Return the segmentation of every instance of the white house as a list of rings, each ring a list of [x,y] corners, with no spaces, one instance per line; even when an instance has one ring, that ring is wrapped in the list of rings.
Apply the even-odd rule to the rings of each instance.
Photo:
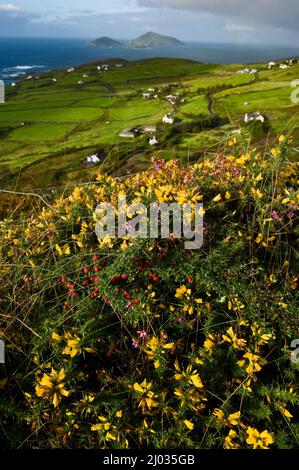
[[[174,124],[174,118],[170,115],[168,114],[164,116],[162,121],[164,122],[162,123],[169,124]]]
[[[265,118],[262,114],[258,112],[253,112],[255,113],[246,113],[244,118],[244,122],[247,123],[254,121],[259,121],[263,123],[265,122]]]
[[[57,79],[55,78],[52,79],[53,82],[57,82]]]
[[[148,99],[152,98],[151,97],[151,94],[149,93],[143,93],[142,97],[143,95],[143,98]]]
[[[87,157],[87,163],[90,164],[95,164],[100,162],[100,160],[97,155],[94,155]]]
[[[286,69],[290,67],[286,64],[280,64],[279,68],[280,66],[280,69]]]
[[[268,64],[268,66],[272,67],[276,66],[276,62],[272,61],[271,60]]]
[[[12,84],[11,82],[11,87],[15,87],[16,85],[16,83],[14,81]]]
[[[68,68],[67,72],[70,73],[74,71],[74,68],[73,67],[69,69]]]
[[[155,138],[157,137],[153,137],[149,139],[149,144],[152,146],[157,144],[160,142]]]
[[[85,75],[84,73],[83,78],[88,78],[89,77],[86,73]]]
[[[84,83],[84,81],[83,80],[79,80],[78,83],[78,85],[83,85]]]

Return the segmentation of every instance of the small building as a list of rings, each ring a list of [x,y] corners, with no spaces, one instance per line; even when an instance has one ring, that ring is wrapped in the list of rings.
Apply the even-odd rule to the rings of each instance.
[[[268,66],[272,67],[276,66],[276,62],[272,61],[271,60],[268,64]]]
[[[55,78],[52,79],[53,82],[57,82],[57,79]]]
[[[263,123],[265,122],[265,118],[262,114],[258,112],[253,112],[255,113],[246,113],[244,118],[244,122],[247,123],[254,121],[259,121]]]
[[[289,68],[289,65],[285,64],[280,64],[279,68],[280,66],[280,69],[285,69]]]
[[[74,68],[73,67],[69,69],[68,68],[67,73],[69,73],[74,72]]]
[[[87,158],[87,163],[90,164],[96,164],[100,162],[100,160],[98,156],[94,154],[95,155],[92,155],[88,157]]]
[[[140,132],[147,134],[154,134],[158,131],[157,130],[156,126],[144,125],[145,126],[141,126],[139,130],[140,130]]]
[[[174,118],[170,115],[168,114],[164,116],[162,121],[164,122],[162,123],[169,124],[174,124]]]
[[[11,87],[15,87],[16,85],[15,81],[14,83],[13,81],[11,84]]]
[[[84,73],[83,78],[88,78],[89,77],[86,73],[85,75]]]
[[[137,129],[126,129],[119,133],[119,137],[123,138],[127,138],[134,139],[138,133]]]
[[[123,66],[124,65],[119,63],[114,65],[116,66],[114,67],[118,68],[122,68]]]
[[[142,95],[144,99],[150,99],[151,98],[151,94],[149,93],[143,93]]]
[[[85,82],[83,80],[79,80],[78,83],[78,85],[83,85]]]
[[[151,146],[156,145],[160,142],[156,139],[155,135],[154,137],[153,137],[149,139],[149,143]]]

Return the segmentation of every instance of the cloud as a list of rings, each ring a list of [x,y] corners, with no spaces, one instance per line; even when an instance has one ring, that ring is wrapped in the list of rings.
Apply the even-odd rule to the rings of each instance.
[[[298,31],[299,11],[299,4],[298,0],[250,0],[246,1],[242,0],[137,0],[140,7],[159,8],[163,7],[173,9],[190,10],[198,12],[208,12],[216,15],[229,16],[243,19],[246,24],[251,20],[256,23],[263,23],[268,25],[291,30]]]
[[[256,29],[254,26],[242,24],[225,24],[225,25],[224,29],[229,32],[252,32],[256,30]]]
[[[8,12],[12,12],[19,11],[19,7],[17,5],[10,3],[0,3],[0,11]]]

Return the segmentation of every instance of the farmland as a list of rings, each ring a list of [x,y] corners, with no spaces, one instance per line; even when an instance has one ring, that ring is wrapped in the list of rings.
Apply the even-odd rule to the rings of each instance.
[[[244,120],[245,113],[261,112],[267,119],[267,126],[250,125],[245,128],[260,146],[280,132],[292,133],[295,145],[299,138],[297,113],[299,106],[291,102],[291,82],[299,77],[299,67],[297,63],[286,69],[275,67],[269,70],[267,64],[252,65],[257,72],[240,74],[241,65],[208,65],[186,60],[164,59],[153,59],[139,62],[109,61],[108,70],[98,70],[101,63],[84,64],[70,72],[63,70],[44,73],[38,76],[27,76],[14,87],[7,87],[6,102],[0,106],[0,176],[2,185],[7,188],[18,186],[28,188],[91,180],[98,169],[86,166],[86,156],[95,153],[102,153],[105,170],[118,175],[145,168],[153,154],[171,159],[175,150],[177,157],[184,159],[187,151],[191,161],[207,153],[214,155],[220,145],[225,145],[231,138],[231,133],[245,127]],[[157,126],[158,145],[154,148],[149,145],[149,135],[142,133],[132,140],[118,137],[122,130],[139,126]],[[172,114],[176,120],[175,126],[162,124],[162,119],[167,114]],[[149,90],[161,91],[155,97],[143,98],[143,94]],[[175,103],[168,99],[169,95],[179,97]],[[207,124],[207,119],[213,116],[218,118]]]

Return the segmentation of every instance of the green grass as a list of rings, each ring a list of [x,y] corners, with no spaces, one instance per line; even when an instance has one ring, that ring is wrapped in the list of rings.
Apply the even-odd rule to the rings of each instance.
[[[273,133],[297,129],[298,106],[291,104],[291,81],[299,76],[299,64],[287,70],[274,69],[270,71],[265,64],[254,65],[259,71],[257,77],[249,74],[241,75],[235,73],[244,66],[236,65],[208,65],[186,60],[166,59],[151,59],[142,61],[125,63],[123,68],[99,74],[96,63],[83,65],[71,73],[61,70],[39,75],[40,79],[24,80],[13,90],[8,90],[6,103],[0,106],[0,132],[2,132],[0,152],[0,176],[5,179],[8,175],[8,168],[21,170],[18,179],[19,184],[31,186],[32,174],[45,184],[51,183],[59,168],[63,179],[82,178],[96,170],[82,168],[87,155],[100,150],[109,155],[112,148],[117,149],[118,160],[124,169],[133,167],[134,162],[138,168],[143,149],[152,154],[146,137],[139,137],[132,141],[120,138],[118,134],[124,129],[140,125],[157,125],[166,113],[175,112],[176,116],[184,122],[191,121],[199,115],[209,115],[208,101],[204,93],[213,90],[214,112],[225,118],[229,117],[238,128],[246,112],[261,111],[269,117]],[[219,129],[199,134],[182,135],[175,141],[175,149],[178,155],[188,150],[191,156],[214,148],[222,141],[227,139],[232,126],[223,126]],[[170,83],[178,86],[168,93],[180,93],[185,100],[175,110],[165,98],[145,100],[140,95],[149,88],[159,88]],[[174,148],[174,141],[170,140],[155,150],[168,155],[170,147]],[[84,85],[78,85],[78,80],[84,80]],[[224,87],[218,93],[215,87]],[[76,167],[81,162],[81,171]],[[294,136],[298,141],[298,132]],[[150,154],[145,160],[150,161]],[[53,82],[54,76],[58,82]]]

